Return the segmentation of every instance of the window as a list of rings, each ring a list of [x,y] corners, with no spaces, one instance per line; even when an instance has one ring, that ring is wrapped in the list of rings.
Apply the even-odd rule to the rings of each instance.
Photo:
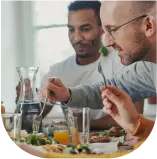
[[[50,66],[65,59],[69,56],[75,53],[69,41],[68,37],[67,18],[68,14],[68,10],[67,8],[70,2],[71,1],[36,1],[34,2],[34,6],[35,14],[34,19],[35,25],[34,23],[35,31],[35,48],[36,56],[35,54],[36,64],[40,67],[39,72],[39,81],[41,80],[44,74],[48,71]]]

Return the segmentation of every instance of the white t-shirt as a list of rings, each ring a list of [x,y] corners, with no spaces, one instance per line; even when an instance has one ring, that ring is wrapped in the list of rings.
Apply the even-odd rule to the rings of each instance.
[[[65,60],[52,66],[51,66],[49,71],[44,77],[42,81],[41,85],[43,85],[44,81],[51,77],[58,77],[62,80],[66,87],[73,87],[82,84],[94,84],[104,80],[103,79],[102,75],[98,72],[98,66],[99,62],[100,62],[103,69],[103,72],[105,76],[107,79],[111,79],[113,75],[113,70],[112,66],[113,62],[113,52],[111,52],[108,54],[109,55],[104,57],[100,56],[100,58],[96,61],[90,64],[86,65],[78,65],[76,62],[76,55],[73,55],[68,58]],[[96,119],[104,116],[106,114],[101,110],[100,109],[94,110],[92,108],[91,113],[91,119]],[[57,114],[60,116],[63,115],[62,112],[61,108],[59,106],[55,106],[48,115],[49,116],[53,116]]]

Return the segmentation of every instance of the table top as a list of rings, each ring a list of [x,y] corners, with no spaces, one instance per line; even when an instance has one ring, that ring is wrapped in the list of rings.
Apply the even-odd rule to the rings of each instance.
[[[84,156],[86,155],[81,156],[83,155],[76,156],[72,155],[60,155],[56,153],[47,153],[42,156],[45,159],[58,159],[58,156],[61,159],[76,159],[74,158],[79,159],[96,159],[94,158],[101,159],[112,159],[119,158],[123,158],[134,152],[136,152],[139,147],[142,146],[143,142],[144,141],[140,142],[136,145],[134,149],[130,150],[126,150],[126,147],[122,146],[120,151],[115,153],[109,154],[99,155],[98,154],[96,158],[94,154],[93,156],[91,155],[87,156],[89,155]]]

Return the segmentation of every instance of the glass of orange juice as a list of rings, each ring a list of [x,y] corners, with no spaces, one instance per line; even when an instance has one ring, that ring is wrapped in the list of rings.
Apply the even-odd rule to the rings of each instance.
[[[55,140],[56,140],[61,144],[62,144],[66,145],[70,143],[69,137],[69,133],[68,130],[55,130],[54,132],[54,136]]]
[[[78,143],[76,142],[83,144],[89,143],[89,139],[90,123],[90,108],[79,108],[74,107],[70,108],[70,106],[67,111],[68,111],[67,116],[68,116],[68,120],[69,122],[67,123],[71,123],[71,124],[70,128],[74,130],[71,130],[71,135],[75,136],[75,142]]]
[[[55,140],[56,140],[61,144],[62,144],[66,145],[70,143],[70,139],[69,135],[68,126],[65,120],[61,119],[55,119],[57,120],[53,120],[54,133],[53,133]]]

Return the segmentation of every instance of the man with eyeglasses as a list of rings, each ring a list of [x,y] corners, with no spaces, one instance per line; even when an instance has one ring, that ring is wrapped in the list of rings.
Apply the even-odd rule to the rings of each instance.
[[[132,102],[139,101],[143,99],[151,97],[156,95],[156,82],[155,78],[156,64],[148,65],[144,63],[139,64],[141,65],[135,64],[133,68],[119,76],[117,79],[107,80],[98,84],[92,85],[81,85],[76,87],[70,88],[65,87],[60,79],[56,78],[54,83],[47,81],[43,90],[43,96],[46,96],[46,92],[49,90],[53,91],[53,94],[49,96],[49,101],[61,101],[66,107],[66,105],[71,107],[75,106],[82,107],[89,107],[95,109],[99,109],[104,107],[101,106],[105,104],[104,111],[111,115],[119,124],[129,132],[133,133],[138,124],[139,120],[141,118],[133,106]],[[121,59],[122,64],[129,65],[134,62],[142,60],[151,62],[156,63],[156,15],[154,14],[156,11],[156,2],[154,1],[111,1],[106,1],[102,3],[101,12],[101,19],[103,27],[105,32],[105,36],[106,46],[111,46],[117,51]],[[144,135],[145,139],[150,133],[155,122],[146,125],[150,127],[149,131],[145,131],[146,129],[142,127],[142,132],[148,132]],[[124,108],[123,115],[118,112],[120,106]],[[114,85],[120,88],[120,89],[113,86],[108,85]],[[103,87],[106,83],[107,87]],[[125,91],[126,93],[122,92],[121,90]],[[131,97],[132,101],[130,100],[129,96]],[[113,113],[112,111],[116,111]]]
[[[111,46],[118,51],[118,54],[121,59],[121,64],[128,65],[139,60],[147,61],[155,63],[153,67],[149,71],[152,82],[153,82],[151,88],[149,87],[150,85],[145,86],[145,93],[147,91],[156,93],[156,31],[156,1],[132,1],[122,2],[116,1],[118,2],[103,2],[100,15],[101,17],[102,25],[106,35],[106,46]],[[127,94],[114,86],[107,86],[107,88],[103,87],[100,88],[102,94],[102,98],[104,106],[104,112],[111,115],[116,122],[133,135],[137,136],[144,140],[149,136],[154,125],[154,121],[149,120],[138,114],[133,105],[132,106],[132,102]],[[134,94],[139,97],[142,92],[139,88],[140,85],[142,86],[144,81],[148,81],[147,74],[145,71],[142,76],[138,76],[138,80],[137,84],[132,86],[138,88]],[[142,71],[135,68],[133,74],[130,78],[134,80],[135,76],[134,75],[136,73],[140,75]],[[124,10],[120,10],[121,7]],[[126,80],[128,78],[123,78]],[[128,94],[131,92],[127,92]]]

